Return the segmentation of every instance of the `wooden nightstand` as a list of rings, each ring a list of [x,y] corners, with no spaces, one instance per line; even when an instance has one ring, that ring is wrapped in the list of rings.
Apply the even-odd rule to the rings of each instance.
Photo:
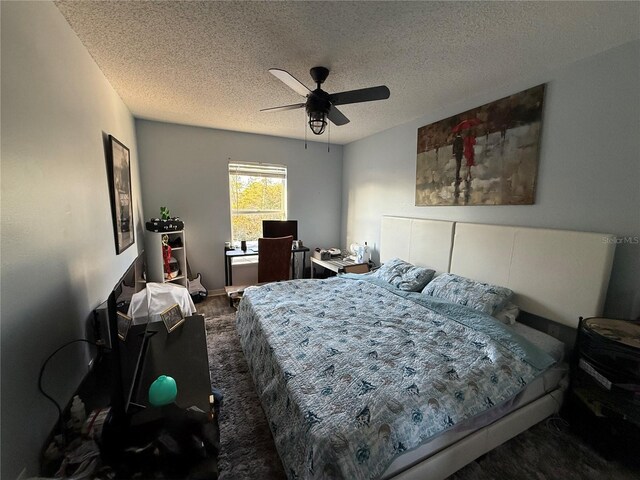
[[[634,463],[639,462],[637,451],[640,440],[640,324],[628,321],[594,317],[580,320],[575,358],[572,370],[571,390],[565,411],[571,422],[573,427],[605,455],[611,457],[620,457]]]

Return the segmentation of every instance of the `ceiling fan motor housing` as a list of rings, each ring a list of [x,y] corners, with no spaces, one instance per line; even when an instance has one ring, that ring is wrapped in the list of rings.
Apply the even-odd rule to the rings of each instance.
[[[309,94],[305,107],[308,114],[315,113],[319,113],[328,114],[330,110],[331,106],[328,93],[318,88]]]
[[[329,74],[329,70],[324,67],[318,66],[310,69],[310,74],[315,83],[319,86],[325,81]]]

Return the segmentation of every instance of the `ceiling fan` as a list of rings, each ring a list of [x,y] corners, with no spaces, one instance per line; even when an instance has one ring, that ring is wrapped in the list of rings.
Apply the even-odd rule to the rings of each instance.
[[[310,74],[317,86],[316,90],[311,90],[285,70],[279,69],[270,69],[269,72],[299,94],[306,97],[306,102],[283,106],[264,109],[260,111],[279,111],[296,109],[305,107],[309,119],[308,123],[311,130],[315,135],[320,135],[324,132],[328,119],[337,126],[348,124],[350,120],[335,107],[341,105],[387,99],[390,95],[389,89],[385,86],[379,86],[330,94],[320,88],[330,72],[326,67],[317,66],[310,69]]]

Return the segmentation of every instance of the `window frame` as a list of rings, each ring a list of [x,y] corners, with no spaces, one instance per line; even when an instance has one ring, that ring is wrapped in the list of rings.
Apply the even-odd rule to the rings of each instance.
[[[262,215],[271,213],[283,215],[283,220],[288,220],[288,168],[286,165],[257,162],[251,162],[229,161],[228,166],[228,189],[230,208],[230,221],[231,239],[235,244],[241,240],[235,238],[233,222],[234,215]],[[246,176],[260,178],[272,178],[281,179],[283,184],[282,205],[282,210],[264,210],[236,209],[233,204],[232,187],[232,178],[235,176]],[[247,239],[247,243],[252,244],[257,243],[257,239]],[[279,219],[274,216],[275,221]]]

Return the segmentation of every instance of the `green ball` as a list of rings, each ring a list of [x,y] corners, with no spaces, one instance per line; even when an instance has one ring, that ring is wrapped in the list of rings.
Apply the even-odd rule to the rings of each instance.
[[[149,389],[149,402],[154,406],[161,406],[169,404],[175,401],[177,394],[177,386],[175,381],[172,377],[161,375],[153,382]]]

